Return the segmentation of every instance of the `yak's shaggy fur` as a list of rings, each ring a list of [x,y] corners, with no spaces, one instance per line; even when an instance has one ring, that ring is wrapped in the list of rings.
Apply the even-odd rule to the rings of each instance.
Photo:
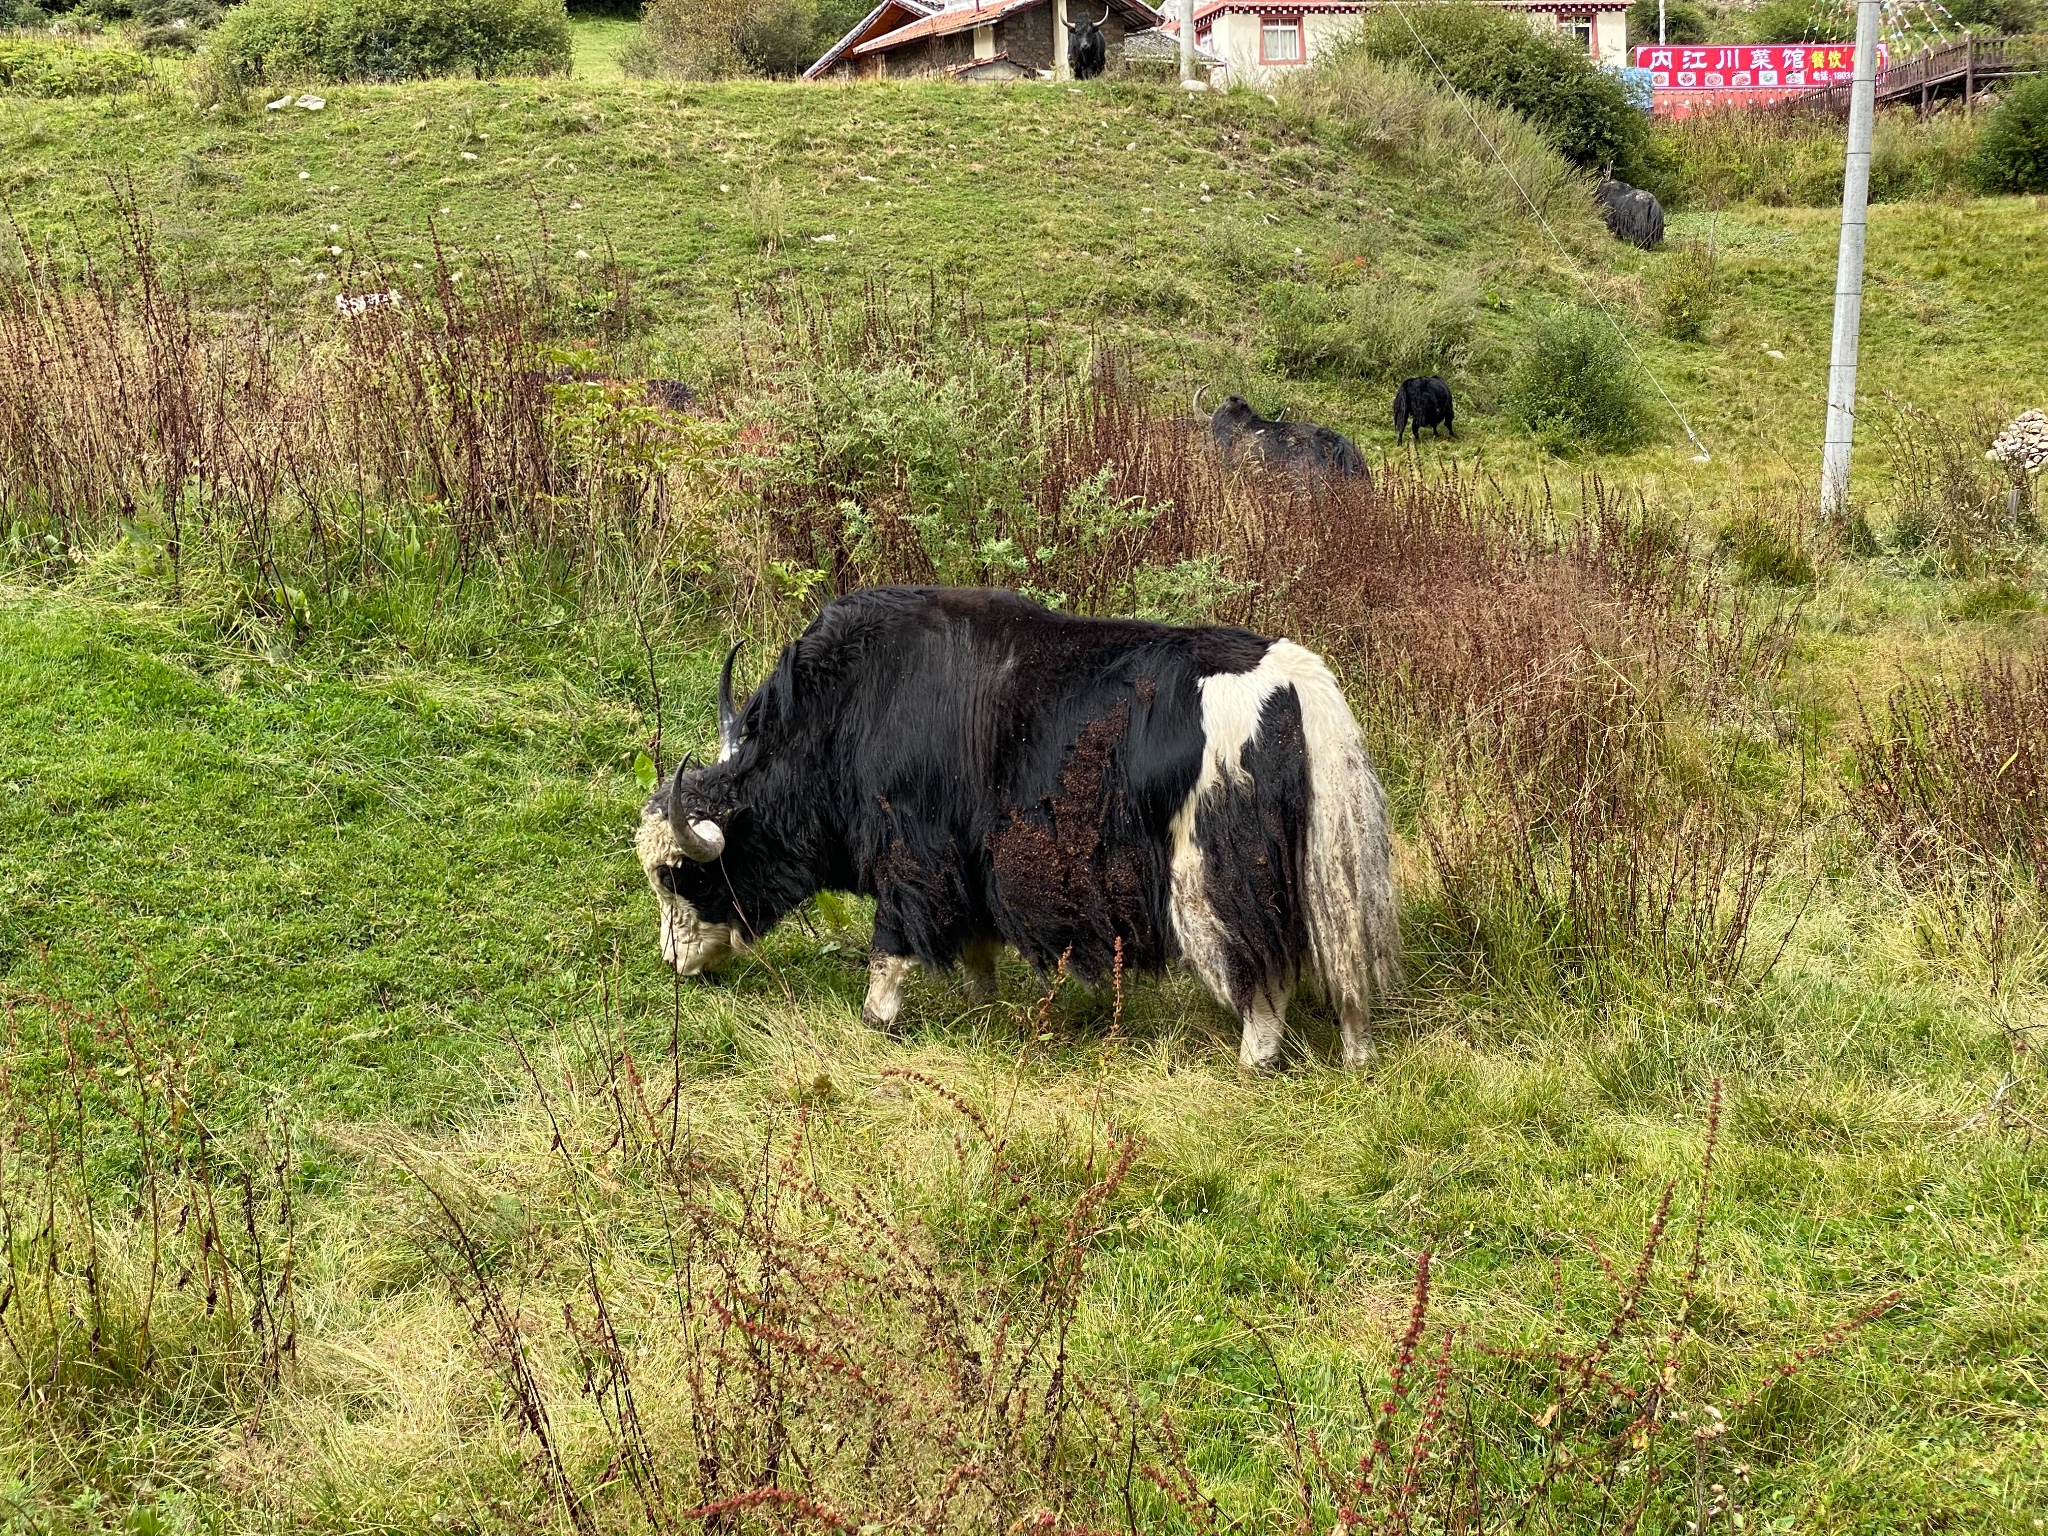
[[[984,974],[991,944],[1007,943],[1043,972],[1062,960],[1085,980],[1105,981],[1115,966],[1151,972],[1182,956],[1245,1024],[1243,1061],[1264,1066],[1277,1054],[1288,997],[1306,983],[1338,1010],[1349,1063],[1369,1059],[1368,1008],[1399,979],[1399,946],[1385,801],[1350,712],[1325,664],[1301,647],[1238,630],[1065,617],[1001,590],[880,588],[828,605],[736,717],[731,755],[712,767],[685,767],[646,804],[638,851],[662,906],[663,955],[680,971],[700,970],[822,889],[852,890],[876,899],[869,1018],[888,1025],[899,1010],[907,960]],[[687,852],[692,827],[723,845],[718,856]]]

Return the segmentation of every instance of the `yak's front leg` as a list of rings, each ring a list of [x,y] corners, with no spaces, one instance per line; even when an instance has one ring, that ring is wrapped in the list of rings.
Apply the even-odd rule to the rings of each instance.
[[[981,1006],[994,1002],[998,996],[997,963],[1002,947],[996,940],[971,940],[963,948],[961,961],[964,975],[964,991],[970,1005]]]
[[[870,1026],[892,1033],[903,1005],[906,982],[917,961],[913,957],[893,956],[877,952],[871,955],[869,984],[863,1008],[863,1021]]]

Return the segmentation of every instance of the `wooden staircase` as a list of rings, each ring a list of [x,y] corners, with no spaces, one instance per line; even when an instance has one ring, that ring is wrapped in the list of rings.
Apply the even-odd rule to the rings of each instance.
[[[1978,39],[1967,32],[1961,40],[1892,60],[1876,79],[1876,102],[1881,105],[1911,102],[1924,112],[1946,96],[1958,96],[1966,105],[1974,100],[1979,90],[1988,82],[2031,71],[2009,56],[2005,39]],[[1842,82],[1806,97],[1804,105],[1848,115],[1851,86]]]

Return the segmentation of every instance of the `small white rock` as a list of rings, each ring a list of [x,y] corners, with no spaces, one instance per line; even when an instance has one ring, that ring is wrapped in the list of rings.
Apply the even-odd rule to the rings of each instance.
[[[292,95],[288,95],[266,104],[266,111],[278,111],[290,106],[293,100]]]
[[[460,158],[466,161],[475,161],[479,158],[476,153],[468,151],[461,151]]]
[[[324,98],[310,94],[302,94],[296,100],[295,105],[301,109],[309,111],[318,111],[323,110],[326,104]]]

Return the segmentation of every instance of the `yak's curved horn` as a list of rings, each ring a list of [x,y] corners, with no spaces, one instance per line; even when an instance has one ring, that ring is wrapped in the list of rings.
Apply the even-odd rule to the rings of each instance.
[[[1102,17],[1096,24],[1098,29],[1105,26],[1110,17],[1110,7],[1106,3]]]
[[[680,812],[682,782],[688,769],[688,763],[679,763],[669,787],[669,821],[672,834],[681,852],[696,863],[708,863],[721,857],[725,843],[723,831],[716,822],[708,819],[687,820]]]
[[[735,754],[739,745],[739,723],[732,696],[732,674],[735,659],[744,642],[733,645],[724,661],[720,675],[717,698],[718,718],[719,762],[725,762]]]
[[[1207,389],[1206,384],[1197,387],[1192,400],[1192,408],[1195,414],[1202,414],[1201,401]]]

